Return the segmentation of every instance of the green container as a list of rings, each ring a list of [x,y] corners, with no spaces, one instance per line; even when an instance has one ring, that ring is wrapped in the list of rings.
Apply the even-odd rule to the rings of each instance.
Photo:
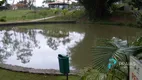
[[[68,74],[70,72],[69,67],[69,57],[68,56],[64,56],[60,54],[58,55],[59,65],[60,72],[64,74]]]

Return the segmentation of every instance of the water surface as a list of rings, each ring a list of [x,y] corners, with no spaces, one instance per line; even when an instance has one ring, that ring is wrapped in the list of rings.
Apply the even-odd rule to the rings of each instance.
[[[127,38],[133,39],[133,37],[138,36],[142,33],[141,29],[135,28],[122,27],[101,25],[88,24],[57,24],[55,25],[44,25],[24,26],[20,26],[8,28],[3,28],[5,27],[0,28],[0,62],[2,63],[15,65],[32,68],[41,69],[59,69],[58,64],[58,54],[68,55],[70,58],[70,63],[71,69],[80,69],[87,66],[91,66],[93,57],[92,55],[91,48],[94,44],[94,41],[99,38],[107,38],[111,39],[113,37],[118,37],[124,39],[129,39]]]

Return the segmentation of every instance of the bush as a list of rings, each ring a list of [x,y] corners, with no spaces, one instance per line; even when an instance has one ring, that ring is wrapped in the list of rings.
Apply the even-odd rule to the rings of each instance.
[[[50,11],[54,14],[59,14],[61,11],[61,9],[53,9]]]
[[[0,19],[0,22],[6,22],[6,16],[2,16]]]
[[[105,80],[106,74],[104,74],[95,69],[94,69],[90,67],[88,67],[84,68],[82,71],[81,69],[79,76],[82,78],[79,80]]]
[[[110,8],[110,12],[114,12],[119,9],[119,10],[124,7],[124,4],[112,4]]]
[[[47,13],[47,11],[45,10],[43,10],[39,12],[39,16],[40,15],[44,17],[46,17]]]
[[[93,56],[94,57],[93,62],[93,68],[89,68],[82,70],[85,72],[80,72],[85,74],[81,74],[81,76],[82,80],[128,80],[129,75],[128,72],[129,66],[127,65],[120,65],[119,62],[129,63],[130,62],[129,59],[130,55],[132,55],[139,59],[140,61],[142,58],[142,45],[141,47],[142,43],[142,37],[138,37],[134,42],[128,43],[128,41],[113,37],[111,40],[107,39],[99,39],[95,42],[95,46],[92,46],[95,48],[92,48]],[[110,68],[109,69],[109,64],[115,63],[109,59],[113,59],[117,61],[113,66],[112,64]],[[98,78],[102,77],[101,78],[101,79]]]
[[[62,10],[62,14],[65,15],[67,15],[65,14],[69,11],[67,9],[63,9],[65,10]]]

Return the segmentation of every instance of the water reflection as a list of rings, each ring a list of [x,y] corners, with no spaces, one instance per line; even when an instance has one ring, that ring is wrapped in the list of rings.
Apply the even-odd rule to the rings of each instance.
[[[0,31],[0,49],[0,59],[1,63],[16,65],[27,67],[37,68],[46,69],[50,69],[50,68],[54,69],[58,69],[58,62],[57,58],[58,54],[64,54],[66,55],[71,52],[69,52],[69,48],[72,48],[77,45],[77,43],[84,39],[85,33],[72,32],[60,31],[62,30],[56,31],[49,30],[35,29],[26,29],[14,28],[11,30],[4,30]]]
[[[140,36],[142,35],[137,35],[142,32],[140,29],[133,28],[123,27],[118,27],[102,25],[85,25],[88,27],[85,27],[85,36],[83,40],[76,46],[72,48],[70,48],[71,54],[72,52],[71,59],[71,64],[75,69],[79,69],[90,66],[95,65],[93,62],[94,60],[94,56],[93,58],[94,54],[92,49],[92,45],[93,46],[97,45],[95,44],[97,40],[102,38],[106,39],[110,39],[115,36],[116,37],[120,37],[118,38],[125,39],[130,41],[134,38],[136,37],[134,36]]]
[[[18,27],[10,28],[6,29],[4,28],[0,28],[0,62],[3,63],[21,66],[26,67],[38,68],[45,69],[58,69],[58,54],[62,54],[69,55],[70,57],[70,64],[72,69],[79,69],[84,67],[91,66],[93,62],[92,60],[93,60],[92,46],[95,46],[94,42],[99,38],[110,38],[110,39],[115,36],[116,37],[123,39],[128,39],[128,37],[135,37],[135,36],[141,32],[142,32],[140,29],[133,28],[108,26],[104,25],[82,24],[84,25],[78,24],[74,24],[70,25],[68,24],[66,25],[61,24],[57,25],[47,25],[31,26],[27,26],[20,28],[20,26]],[[130,41],[134,39],[130,38]]]
[[[0,37],[1,35],[0,42],[1,54],[3,54],[2,56],[4,57],[0,59],[3,59],[1,60],[1,63],[5,62],[5,60],[7,60],[7,58],[13,55],[14,54],[16,54],[17,58],[17,60],[19,60],[23,63],[28,63],[30,61],[30,57],[32,56],[33,47],[34,48],[38,47],[37,42],[36,38],[35,40],[35,35],[33,34],[29,35],[28,33],[30,33],[33,31],[21,32],[17,32],[13,30],[8,31],[4,30],[0,31]],[[4,61],[3,58],[4,59],[5,59]]]

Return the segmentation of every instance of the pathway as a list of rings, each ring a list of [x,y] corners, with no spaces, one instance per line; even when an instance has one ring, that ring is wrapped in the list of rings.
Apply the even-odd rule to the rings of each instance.
[[[49,19],[57,17],[58,16],[51,16],[49,17],[43,18],[31,20],[31,22],[40,21]]]

